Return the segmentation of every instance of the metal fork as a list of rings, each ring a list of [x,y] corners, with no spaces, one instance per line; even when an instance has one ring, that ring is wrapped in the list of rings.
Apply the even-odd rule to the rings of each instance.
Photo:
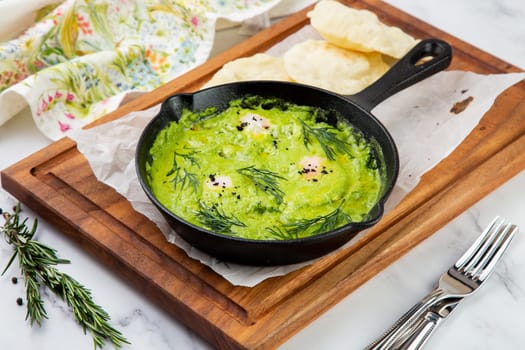
[[[444,300],[458,301],[476,291],[490,275],[514,236],[518,230],[517,226],[510,224],[505,224],[503,219],[496,217],[471,246],[448,271],[442,274],[435,289],[407,312],[390,328],[379,338],[367,347],[366,350],[378,350],[395,349],[394,345],[405,342],[411,335],[419,318],[431,307]]]

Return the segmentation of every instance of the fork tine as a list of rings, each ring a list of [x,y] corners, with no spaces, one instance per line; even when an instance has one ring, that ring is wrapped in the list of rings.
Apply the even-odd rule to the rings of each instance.
[[[466,275],[473,278],[477,277],[480,271],[482,271],[491,260],[494,254],[499,248],[499,247],[503,242],[509,232],[511,228],[510,224],[508,225],[506,224],[499,227],[497,231],[492,238],[494,238],[489,242],[487,242],[486,247],[481,253],[479,259],[467,270],[465,272]]]
[[[502,238],[498,241],[499,245],[495,246],[491,253],[487,258],[483,265],[485,265],[480,274],[478,278],[481,281],[485,280],[492,272],[495,266],[505,251],[508,247],[515,234],[520,230],[516,225],[508,225],[504,232],[501,236]]]
[[[464,273],[469,276],[473,276],[478,269],[480,265],[480,263],[491,249],[495,245],[497,240],[505,229],[504,220],[502,220],[496,223],[495,227],[486,238],[475,254],[472,258],[461,270]]]
[[[475,257],[477,253],[483,245],[486,240],[494,231],[496,225],[500,219],[499,216],[496,216],[483,232],[457,261],[454,266],[458,269],[462,269]],[[498,225],[498,227],[502,224]]]

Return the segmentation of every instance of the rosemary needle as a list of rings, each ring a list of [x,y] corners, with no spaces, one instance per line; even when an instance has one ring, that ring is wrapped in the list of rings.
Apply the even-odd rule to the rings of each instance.
[[[43,285],[48,288],[64,300],[71,309],[77,323],[82,327],[84,332],[89,331],[92,336],[95,348],[102,348],[107,341],[111,342],[115,348],[120,348],[124,343],[130,344],[118,330],[109,325],[110,316],[101,307],[94,302],[90,291],[70,276],[58,270],[55,265],[69,263],[69,261],[58,257],[56,250],[45,245],[33,239],[39,221],[35,219],[30,229],[27,225],[27,218],[20,220],[20,203],[13,208],[14,213],[2,212],[5,222],[0,228],[8,244],[13,246],[14,252],[2,273],[2,276],[18,256],[20,269],[25,283],[27,307],[26,319],[29,319],[31,326],[35,323],[39,325],[47,316],[40,290]]]

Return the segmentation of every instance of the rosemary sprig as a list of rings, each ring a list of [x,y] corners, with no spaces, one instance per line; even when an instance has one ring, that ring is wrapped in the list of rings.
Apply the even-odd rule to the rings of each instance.
[[[307,124],[302,119],[298,119],[302,126],[303,134],[303,141],[306,148],[312,143],[312,138],[317,140],[329,160],[335,160],[335,155],[338,153],[345,153],[351,156],[352,155],[351,148],[351,144],[338,138],[334,132],[335,128],[330,126],[313,127]]]
[[[351,222],[351,217],[342,210],[341,207],[344,201],[338,206],[338,208],[327,214],[308,219],[302,219],[294,223],[284,224],[282,228],[267,228],[267,231],[278,238],[282,239],[299,238],[302,233],[309,231],[309,235],[315,235],[328,232],[344,224]]]
[[[173,183],[175,188],[180,185],[180,190],[183,190],[187,183],[191,186],[194,192],[196,192],[198,187],[199,183],[197,175],[188,171],[185,168],[183,169],[177,160],[178,157],[183,159],[183,161],[188,162],[190,165],[200,167],[197,159],[193,155],[197,152],[192,152],[184,154],[175,151],[174,153],[172,170],[171,168],[166,175],[166,177],[174,176],[170,181]]]
[[[280,205],[283,201],[283,197],[285,193],[280,189],[278,184],[278,180],[287,180],[285,178],[272,171],[265,169],[259,169],[253,166],[237,169],[237,172],[249,178],[256,187],[259,188],[273,196],[277,201]]]
[[[2,274],[3,275],[18,256],[20,269],[25,282],[27,305],[26,319],[29,319],[31,326],[35,323],[40,326],[42,322],[47,316],[40,290],[42,286],[46,286],[58,296],[62,298],[71,309],[78,324],[82,327],[84,332],[90,331],[94,342],[94,348],[101,347],[109,340],[115,348],[120,348],[124,343],[129,344],[122,334],[108,323],[110,317],[102,308],[93,301],[90,291],[70,276],[59,271],[55,266],[59,264],[67,264],[69,260],[58,258],[56,250],[45,245],[33,239],[39,222],[35,219],[30,229],[27,225],[28,217],[21,221],[20,216],[21,205],[17,203],[13,213],[2,212],[5,222],[0,228],[8,244],[13,246],[14,252]]]
[[[231,226],[246,227],[246,225],[234,216],[229,216],[216,206],[207,206],[204,202],[199,202],[200,209],[196,213],[197,217],[202,224],[215,232],[220,233],[232,233]]]

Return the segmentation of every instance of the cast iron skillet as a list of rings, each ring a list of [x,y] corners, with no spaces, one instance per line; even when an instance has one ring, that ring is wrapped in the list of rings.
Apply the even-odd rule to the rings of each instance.
[[[436,39],[429,39],[420,42],[382,77],[371,86],[359,93],[351,96],[343,96],[324,90],[309,86],[293,83],[269,81],[241,82],[212,87],[195,93],[173,95],[164,101],[160,111],[145,128],[138,142],[136,153],[136,167],[140,184],[149,198],[179,235],[195,247],[222,260],[251,265],[282,265],[309,260],[323,255],[339,247],[354,237],[356,233],[377,223],[383,215],[384,203],[392,190],[397,178],[399,167],[397,148],[391,136],[384,126],[370,113],[373,107],[397,92],[448,67],[452,57],[452,49],[447,43]],[[336,111],[345,117],[369,139],[373,139],[380,145],[384,158],[385,183],[382,197],[371,211],[368,220],[358,223],[352,223],[327,233],[300,239],[282,240],[249,240],[215,233],[192,224],[176,216],[161,204],[151,192],[145,165],[150,161],[149,150],[157,134],[172,121],[180,119],[182,108],[200,111],[212,106],[220,110],[227,108],[228,102],[247,95],[259,95],[265,97],[278,97],[296,104],[313,106]]]

